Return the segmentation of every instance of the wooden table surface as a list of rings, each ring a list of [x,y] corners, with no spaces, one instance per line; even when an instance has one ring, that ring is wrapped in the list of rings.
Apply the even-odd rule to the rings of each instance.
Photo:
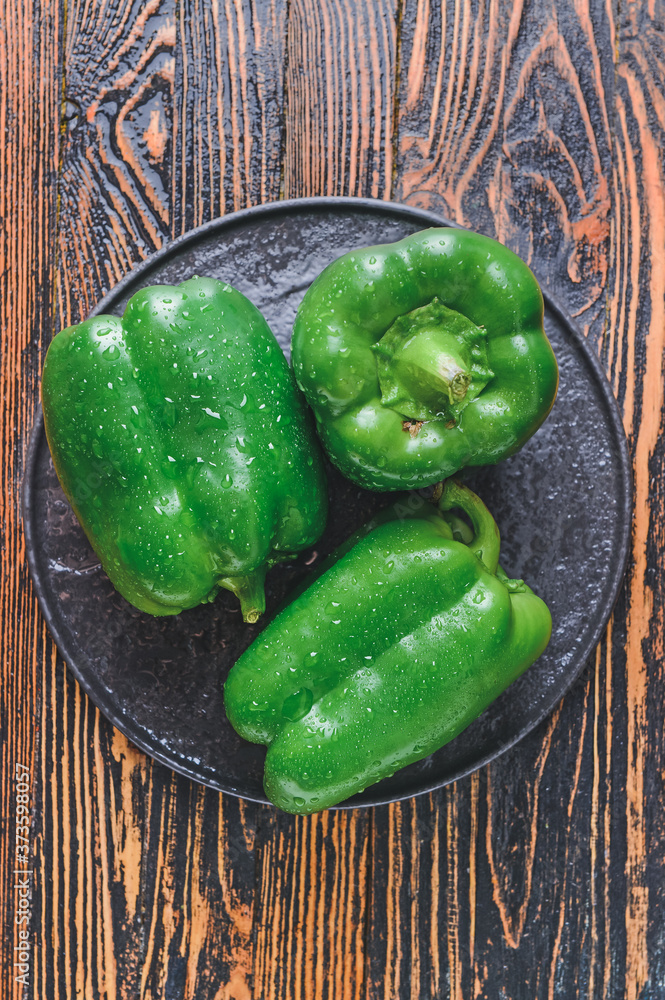
[[[0,0],[0,307],[2,315],[2,737],[1,993],[2,997],[283,1000],[621,998],[665,998],[664,658],[663,653],[665,246],[665,7],[662,0],[63,0]],[[622,409],[634,464],[635,509],[630,567],[611,624],[591,663],[550,719],[505,756],[454,786],[391,807],[296,818],[194,785],[145,757],[102,717],[68,673],[45,628],[28,578],[19,508],[20,484],[45,347],[56,330],[84,316],[134,264],[174,237],[216,216],[264,201],[309,195],[362,195],[432,208],[512,246],[576,318],[603,363]],[[16,887],[16,767],[29,786],[31,898]],[[15,981],[17,954],[29,964],[28,985]],[[29,952],[16,952],[23,927],[30,928]]]

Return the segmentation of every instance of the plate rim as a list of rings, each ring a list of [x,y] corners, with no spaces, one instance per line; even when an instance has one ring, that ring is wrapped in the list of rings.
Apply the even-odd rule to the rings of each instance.
[[[433,792],[468,776],[504,754],[536,729],[550,714],[578,680],[604,633],[622,588],[630,552],[633,500],[632,464],[628,442],[618,402],[599,359],[570,315],[539,281],[545,304],[573,337],[600,388],[612,435],[617,444],[621,484],[617,507],[617,519],[623,532],[612,576],[606,610],[577,654],[578,666],[528,726],[493,752],[487,754],[443,780],[436,779],[408,792],[388,796],[359,794],[330,808],[337,809],[368,808],[393,803]],[[153,747],[145,737],[145,730],[106,703],[86,674],[80,671],[68,644],[57,627],[38,568],[38,548],[33,523],[33,481],[39,449],[45,439],[42,407],[38,400],[24,464],[20,504],[28,566],[40,609],[50,633],[67,667],[100,712],[140,750],[177,773],[204,786],[259,804],[272,805],[266,797],[258,797],[203,776],[181,758],[175,760],[156,743]],[[182,249],[208,235],[225,231],[252,218],[285,215],[290,211],[342,209],[390,214],[421,222],[427,227],[438,226],[460,229],[466,228],[432,211],[397,202],[368,198],[322,196],[273,201],[249,207],[208,221],[169,242],[137,264],[108,291],[88,315],[93,316],[103,313],[110,301],[118,298],[127,286],[156,264],[178,255]]]

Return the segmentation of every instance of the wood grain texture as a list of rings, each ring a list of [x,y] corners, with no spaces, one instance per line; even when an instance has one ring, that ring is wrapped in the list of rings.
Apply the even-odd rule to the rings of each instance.
[[[606,288],[610,234],[611,106],[614,72],[612,59],[613,27],[601,3],[529,3],[524,0],[511,5],[489,0],[476,3],[433,3],[424,0],[405,9],[401,37],[400,128],[397,195],[404,201],[429,206],[507,243],[527,261],[544,281],[563,295],[572,314],[585,325],[602,310]]]
[[[397,17],[394,3],[361,4],[291,0],[287,28],[282,191],[283,197],[303,197],[315,194],[391,197],[392,167],[385,150],[392,148]],[[332,811],[321,817],[298,819],[263,809],[272,815],[261,842],[265,863],[261,868],[254,933],[255,953],[254,997],[269,1000],[319,998],[354,1000],[366,993],[366,923],[371,903],[372,814],[361,810],[352,816]]]
[[[614,70],[606,55],[612,52],[614,26],[604,7],[584,4],[431,4],[423,2],[404,13],[399,60],[402,66],[397,170],[400,199],[435,208],[463,223],[497,237],[519,252],[601,347],[605,335],[610,244],[611,128]],[[613,947],[611,965],[601,945],[611,928],[597,891],[607,853],[598,852],[598,798],[613,774],[597,773],[606,735],[592,719],[592,686],[603,678],[596,672],[577,685],[542,729],[469,782],[443,791],[437,810],[446,812],[446,853],[436,875],[428,862],[422,875],[438,882],[448,909],[438,918],[446,929],[447,986],[452,997],[564,997],[589,988],[592,996],[610,995],[622,951]],[[421,978],[412,995],[444,996],[441,981]],[[614,866],[621,857],[621,836],[603,844]],[[621,877],[612,884],[614,900],[623,892]]]
[[[279,198],[282,174],[284,93],[287,5],[276,0],[261,3],[251,0],[183,0],[178,9],[178,52],[175,103],[172,229],[174,236],[230,211]]]
[[[665,987],[663,868],[665,861],[665,822],[663,818],[664,733],[662,715],[654,703],[662,689],[664,677],[663,613],[665,596],[662,573],[665,452],[663,441],[665,332],[665,259],[663,240],[665,217],[665,165],[663,155],[665,134],[664,37],[663,12],[651,7],[643,12],[630,5],[623,11],[619,29],[619,55],[615,105],[615,259],[610,320],[620,332],[613,350],[627,378],[623,405],[634,453],[635,514],[633,559],[627,584],[626,699],[626,890],[625,913],[626,957],[626,995],[630,1000]]]
[[[28,995],[43,998],[184,998],[236,1000],[427,1000],[656,999],[665,995],[665,824],[663,820],[663,460],[665,320],[664,33],[662,10],[647,0],[619,6],[612,0],[372,0],[360,5],[347,0],[74,0],[37,6],[6,0],[0,30],[0,298],[6,347],[2,368],[3,544],[2,754],[0,758],[3,804],[12,803],[14,760],[31,764],[34,778],[33,977]],[[77,320],[137,261],[168,239],[220,214],[271,199],[315,194],[364,195],[432,207],[512,245],[577,318],[605,365],[626,419],[635,465],[636,514],[629,580],[595,660],[549,720],[500,760],[449,789],[390,807],[297,819],[197,787],[149,760],[106,722],[72,680],[45,633],[28,581],[16,508],[23,450],[35,402],[43,339],[60,326]],[[14,830],[5,820],[0,891],[9,920],[15,903],[7,866]],[[5,982],[10,983],[10,934],[0,944]],[[24,53],[35,52],[36,75]]]
[[[43,877],[39,911],[35,913],[34,996],[104,997],[150,995],[151,981],[145,964],[150,942],[159,936],[161,923],[153,928],[152,917],[168,912],[154,840],[162,829],[168,838],[174,825],[159,799],[153,807],[152,765],[107,724],[65,671],[53,649],[44,661],[41,707],[41,799],[39,811],[39,849],[34,862]],[[154,0],[113,4],[70,3],[66,8],[64,92],[59,199],[57,306],[53,331],[81,318],[135,262],[162,244],[170,228],[170,172],[175,34],[175,4]],[[170,775],[161,773],[157,794],[173,792]],[[182,808],[180,826],[186,825],[189,803]]]
[[[644,996],[664,990],[659,911],[653,904],[662,894],[662,872],[645,864],[662,853],[662,715],[648,715],[648,692],[662,684],[662,591],[655,600],[647,568],[649,528],[663,519],[663,507],[653,463],[662,465],[663,319],[662,233],[658,258],[653,241],[647,258],[628,235],[618,244],[618,232],[651,230],[661,211],[664,185],[658,115],[648,123],[645,108],[662,106],[662,38],[655,24],[647,32],[640,65],[645,77],[633,90],[643,121],[621,140],[612,132],[621,117],[623,63],[642,43],[602,5],[570,4],[537,5],[478,5],[472,16],[468,5],[436,7],[423,2],[403,27],[400,162],[400,196],[413,203],[437,206],[463,223],[495,235],[517,250],[561,299],[595,343],[624,406],[627,426],[638,425],[645,441],[642,452],[633,438],[637,490],[634,570],[597,657],[596,671],[584,677],[546,726],[477,777],[483,810],[469,787],[455,786],[444,793],[455,815],[474,817],[480,835],[449,842],[448,869],[439,873],[455,903],[448,968],[450,996]],[[632,156],[642,142],[651,148],[647,177],[623,168],[621,192],[615,175],[622,158],[617,142]],[[642,371],[651,375],[646,406],[633,396]],[[423,71],[423,49],[435,36],[446,40]],[[473,871],[473,892],[459,908],[459,884]],[[617,315],[617,304],[627,296],[633,302],[633,323]],[[632,25],[646,25],[642,6],[632,6]],[[479,878],[492,889],[492,906],[478,888]],[[618,50],[617,84],[607,54]],[[636,325],[638,302],[648,318],[646,328]],[[442,63],[457,64],[457,86]],[[630,224],[621,201],[627,197],[635,217]],[[652,329],[649,300],[659,299]],[[490,85],[476,86],[481,67]],[[645,282],[644,262],[657,272]],[[651,338],[651,354],[639,361]]]
[[[396,0],[385,0],[359,5],[350,0],[291,0],[289,7],[286,102],[286,125],[283,192],[285,198],[318,195],[343,195],[390,198],[392,187],[398,8]]]
[[[174,0],[121,0],[112,7],[75,0],[67,5],[65,52],[63,158],[60,187],[59,246],[61,263],[58,286],[59,323],[75,322],[140,259],[161,246],[170,229],[171,187],[171,126],[175,64],[176,21]]]
[[[3,341],[0,376],[1,438],[0,443],[1,492],[0,661],[2,680],[0,699],[0,790],[2,806],[0,849],[0,911],[3,916],[3,932],[0,938],[0,981],[4,998],[22,997],[24,986],[15,979],[23,970],[15,966],[23,922],[17,885],[33,880],[26,870],[40,876],[34,860],[37,834],[35,808],[40,788],[38,768],[41,736],[34,720],[40,690],[40,669],[45,643],[45,628],[28,582],[19,512],[21,470],[34,412],[45,335],[53,314],[61,74],[60,39],[62,27],[59,4],[44,2],[41,9],[8,1],[0,4],[0,314]],[[16,765],[30,790],[22,794],[29,797],[30,831],[17,822]],[[31,906],[35,911],[40,905],[39,893],[33,890]],[[28,52],[41,68],[35,75]]]

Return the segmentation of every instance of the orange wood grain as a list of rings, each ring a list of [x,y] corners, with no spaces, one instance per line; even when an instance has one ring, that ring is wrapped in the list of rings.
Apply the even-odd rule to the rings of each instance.
[[[609,180],[611,164],[607,84],[613,81],[599,55],[613,25],[596,18],[593,25],[586,5],[542,5],[540,19],[530,18],[526,5],[479,4],[472,17],[468,5],[438,6],[421,2],[405,16],[401,40],[402,94],[399,104],[398,194],[410,203],[433,207],[459,221],[498,236],[523,255],[596,336],[602,329],[609,256]],[[516,988],[515,978],[530,995],[552,996],[566,958],[564,934],[573,901],[567,887],[566,860],[574,846],[567,843],[561,857],[549,854],[543,828],[552,799],[568,814],[569,840],[584,834],[585,818],[576,800],[580,772],[588,756],[585,692],[576,702],[582,719],[565,759],[575,758],[570,796],[562,786],[558,796],[541,792],[553,746],[560,746],[556,714],[539,740],[530,739],[520,753],[520,767],[511,769],[506,760],[488,768],[479,781],[486,787],[486,811],[480,814],[464,786],[446,791],[449,809],[457,819],[468,810],[483,833],[484,857],[478,859],[475,838],[460,840],[456,822],[448,839],[448,967],[450,996],[493,995]],[[539,914],[547,878],[561,879],[560,891],[547,904],[551,928],[542,951],[546,961],[534,965],[529,931]],[[497,947],[496,930],[500,931],[506,971],[487,960],[489,941],[478,941],[488,923],[494,928],[491,941]],[[476,907],[486,908],[489,889],[496,911],[490,922]],[[460,908],[465,872],[469,873],[469,905]],[[545,851],[555,871],[544,874],[539,860]],[[581,45],[575,60],[570,47],[573,35]],[[478,890],[479,872],[489,879],[481,894]],[[557,108],[565,102],[565,120]],[[504,802],[509,811],[496,810]]]
[[[396,63],[397,3],[393,0],[382,0],[376,3],[356,4],[349,0],[292,0],[289,9],[286,92],[286,107],[283,196],[287,198],[314,195],[350,195],[390,199],[392,188]]]
[[[1,371],[3,492],[2,619],[1,801],[12,804],[14,761],[29,763],[34,783],[33,997],[307,1000],[584,997],[643,1000],[665,990],[663,646],[665,265],[664,80],[661,16],[647,0],[623,6],[589,0],[446,0],[379,0],[359,5],[346,0],[181,0],[77,0],[41,5],[39,20],[27,3],[6,0],[0,21],[0,293],[5,347]],[[296,819],[195,786],[149,760],[106,722],[72,680],[46,634],[28,582],[17,506],[23,454],[34,408],[43,343],[58,326],[79,319],[131,266],[169,238],[225,212],[275,198],[313,194],[367,195],[429,206],[504,240],[524,256],[575,316],[601,356],[620,403],[633,450],[636,500],[632,558],[627,585],[596,658],[550,720],[500,760],[451,788],[389,807]],[[8,864],[14,838],[10,819],[2,839],[2,910],[10,916],[15,903]],[[5,983],[9,983],[10,934],[0,945]]]
[[[627,802],[626,997],[637,1000],[651,980],[649,937],[651,884],[648,858],[651,839],[663,841],[662,822],[655,821],[647,802],[650,775],[663,773],[663,721],[649,718],[649,692],[663,681],[663,574],[653,574],[653,544],[662,551],[664,500],[662,470],[662,455],[665,370],[665,255],[662,248],[665,219],[665,166],[662,153],[665,136],[665,89],[662,78],[653,74],[663,68],[662,29],[657,22],[629,7],[622,26],[616,101],[616,134],[617,160],[622,166],[616,216],[631,234],[618,251],[617,284],[624,285],[638,348],[642,352],[643,368],[626,397],[625,410],[633,441],[635,504],[633,559],[628,585],[629,616],[626,648],[627,742],[626,798]]]
[[[176,235],[224,213],[279,198],[283,163],[284,70],[287,30],[287,6],[275,0],[260,2],[253,0],[186,0],[178,6],[178,38],[177,83],[174,100],[171,232]]]
[[[16,885],[27,876],[13,874],[26,869],[17,863],[17,843],[28,847],[28,880],[33,886],[31,905],[33,913],[41,906],[35,887],[36,809],[39,799],[39,730],[34,716],[40,693],[40,669],[46,633],[26,577],[25,549],[19,514],[22,458],[26,449],[34,411],[44,332],[48,329],[53,307],[54,247],[56,227],[61,65],[60,49],[61,15],[58,3],[44,3],[41,10],[8,1],[0,4],[0,309],[3,344],[0,383],[1,428],[0,449],[2,523],[0,585],[0,669],[3,673],[0,694],[2,830],[0,841],[0,911],[3,915],[3,932],[0,938],[0,980],[4,997],[19,998],[25,990],[15,977],[22,972],[15,965],[23,922]],[[17,817],[16,765],[30,788],[28,806],[31,810],[29,844],[18,840]],[[34,968],[31,942],[29,965]],[[33,59],[41,68],[36,75]]]

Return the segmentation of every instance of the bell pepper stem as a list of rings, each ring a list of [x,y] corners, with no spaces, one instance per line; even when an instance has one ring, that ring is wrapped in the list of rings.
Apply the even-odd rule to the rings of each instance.
[[[253,624],[257,622],[265,610],[265,592],[264,587],[265,571],[260,568],[245,576],[228,577],[219,581],[220,586],[233,592],[239,598],[243,619],[246,623]]]
[[[444,396],[452,403],[461,401],[466,395],[472,376],[471,372],[462,360],[460,348],[453,335],[444,330],[413,338],[396,352],[387,366],[388,370],[400,380],[401,375],[405,386],[412,392],[425,392],[435,396]]]
[[[381,405],[393,409],[414,422],[445,417],[456,419],[469,401],[477,396],[492,375],[487,365],[487,335],[484,329],[475,326],[468,318],[446,306],[435,297],[431,302],[397,318],[381,338],[370,347],[376,356]]]
[[[467,487],[452,478],[445,482],[438,506],[443,511],[458,509],[469,517],[473,530],[473,539],[467,544],[492,574],[496,573],[500,551],[500,536],[498,528],[491,514],[480,498]]]

